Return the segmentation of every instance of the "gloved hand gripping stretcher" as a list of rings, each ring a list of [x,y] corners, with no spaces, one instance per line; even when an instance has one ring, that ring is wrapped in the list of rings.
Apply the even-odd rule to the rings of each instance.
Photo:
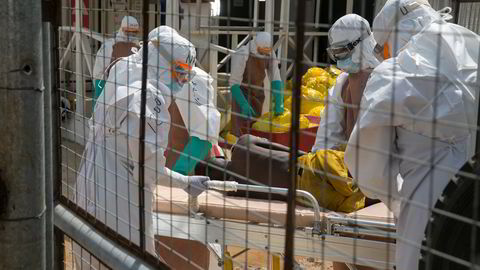
[[[221,247],[236,246],[257,250],[267,250],[273,253],[283,253],[287,210],[285,202],[225,196],[221,191],[251,191],[286,195],[289,189],[254,185],[239,184],[233,181],[206,181],[207,191],[196,197],[190,197],[184,190],[158,186],[155,195],[154,231],[156,236],[165,236],[199,241],[204,244],[217,242]],[[395,228],[392,213],[382,204],[377,204],[349,214],[331,212],[321,208],[314,196],[304,190],[297,190],[297,196],[306,199],[312,208],[297,206],[296,213],[295,251],[296,256],[316,257],[328,261],[334,261],[364,265],[380,268],[393,268],[395,244]],[[216,254],[220,263],[226,259],[221,250]]]

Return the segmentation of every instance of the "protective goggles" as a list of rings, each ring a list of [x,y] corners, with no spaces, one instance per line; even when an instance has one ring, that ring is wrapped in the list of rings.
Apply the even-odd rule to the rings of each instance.
[[[139,33],[139,29],[138,28],[130,27],[123,27],[122,30],[124,33],[128,33],[135,34]]]
[[[334,61],[338,61],[344,59],[348,57],[352,54],[354,49],[354,48],[364,39],[360,38],[356,40],[347,44],[339,46],[338,45],[327,48],[327,52],[330,58]]]
[[[191,80],[191,79],[194,75],[192,72],[192,67],[187,64],[183,62],[178,61],[174,61],[172,64],[172,77],[178,82],[182,84],[186,83]]]
[[[272,50],[272,48],[268,47],[257,47],[257,52],[262,55],[269,56],[271,54]]]

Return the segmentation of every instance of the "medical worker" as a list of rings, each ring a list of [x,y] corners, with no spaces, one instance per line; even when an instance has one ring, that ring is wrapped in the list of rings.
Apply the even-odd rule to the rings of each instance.
[[[126,86],[134,82],[142,79],[142,73],[137,71],[142,68],[142,54],[135,53],[127,57],[124,57],[118,60],[111,68],[109,72],[107,81],[105,83],[104,89],[110,89],[102,92],[98,98],[101,102],[96,103],[95,112],[99,109],[102,110],[98,113],[95,113],[97,119],[101,119],[103,114],[104,104],[110,104],[115,98],[116,91],[114,91],[117,86]],[[190,70],[186,73],[184,72],[194,65],[195,61],[194,56],[189,55],[185,60],[189,65],[184,65],[180,62],[176,61],[176,67],[179,72],[174,71],[170,74],[185,83],[194,78],[194,71]],[[148,38],[149,42],[156,44],[167,37],[178,36],[185,40],[176,30],[168,26],[160,26],[149,32]],[[162,75],[162,80],[169,82],[169,87],[174,88],[172,95],[178,94],[185,84],[174,84],[168,74],[164,72],[164,69],[160,68],[159,76]],[[166,46],[159,46],[158,48],[164,55],[179,54],[172,48],[166,48]],[[155,58],[153,64],[157,64],[157,60]],[[152,62],[150,61],[148,65],[150,66]]]
[[[270,34],[266,32],[261,32],[257,34],[256,38],[237,50],[232,56],[231,65],[231,76],[229,81],[232,98],[232,114],[231,118],[232,124],[232,134],[238,137],[244,133],[243,129],[249,129],[252,123],[252,117],[261,116],[263,104],[265,99],[264,80],[267,72],[268,78],[271,82],[272,95],[275,103],[273,108],[275,115],[281,115],[284,111],[283,104],[283,94],[284,86],[281,80],[278,65],[278,61],[275,54],[272,50],[272,38]]]
[[[332,26],[329,31],[329,40],[330,46],[327,51],[331,59],[336,62],[338,68],[342,69],[344,73],[340,74],[335,85],[329,92],[327,110],[323,112],[321,119],[314,146],[312,148],[312,152],[316,152],[324,149],[331,149],[344,151],[353,129],[357,121],[364,89],[368,79],[374,68],[380,64],[380,62],[375,55],[375,50],[376,42],[370,28],[368,21],[361,17],[355,14],[348,14],[337,20]],[[390,189],[390,196],[385,196],[383,200],[389,209],[394,212],[398,212],[399,208],[398,193],[395,187],[401,184],[402,180],[399,176],[397,182]]]
[[[212,85],[213,79],[212,77],[199,68],[194,67],[189,74],[191,81],[183,85],[182,91],[175,91],[177,97],[173,106],[179,106],[173,110],[172,123],[170,134],[172,137],[167,153],[167,165],[175,171],[187,175],[192,172],[199,160],[203,160],[209,152],[213,145],[217,143],[217,136],[219,132],[220,118],[220,114],[213,103],[214,97],[214,93]],[[112,90],[119,85],[126,85],[131,82],[141,79],[141,73],[132,72],[132,66],[141,67],[141,58],[136,54],[118,61],[111,69],[105,87],[111,90],[101,94],[98,99],[101,101],[96,105],[100,111],[96,119],[102,119],[104,108],[103,103],[110,104],[116,92]],[[157,31],[151,31],[149,34],[149,40],[157,40],[159,36],[164,34],[171,35],[170,31],[175,32],[175,35],[179,35],[175,30],[167,26],[160,26]],[[184,138],[183,134],[186,128],[189,134]],[[173,164],[169,164],[171,160],[175,160]]]
[[[76,201],[78,205],[124,237],[138,245],[140,236],[139,229],[139,196],[138,191],[140,130],[141,86],[142,59],[148,45],[148,63],[146,95],[145,156],[145,204],[146,248],[148,252],[155,254],[152,223],[152,200],[156,185],[162,185],[183,188],[192,196],[197,196],[206,188],[204,183],[209,177],[201,176],[185,176],[165,168],[164,151],[167,145],[170,122],[168,107],[173,97],[191,77],[190,73],[195,61],[195,48],[191,43],[169,27],[163,26],[153,30],[149,36],[149,42],[135,54],[130,57],[135,61],[128,62],[124,68],[129,71],[136,80],[132,82],[125,80],[126,84],[105,88],[105,96],[112,97],[102,110],[97,109],[91,120],[90,132],[76,184]],[[100,114],[105,114],[104,119]]]
[[[92,106],[94,107],[98,97],[101,93],[105,84],[106,77],[104,74],[108,66],[118,58],[128,56],[132,54],[132,48],[137,47],[138,35],[140,28],[137,20],[131,16],[125,16],[121,22],[120,28],[114,37],[106,40],[101,46],[96,55],[93,71],[94,84],[95,92],[94,91]]]
[[[342,17],[335,22],[330,29],[328,35],[330,46],[327,51],[331,59],[336,62],[337,67],[344,71],[343,73],[338,76],[335,86],[331,88],[329,92],[327,110],[323,112],[321,119],[314,146],[312,148],[312,152],[322,149],[344,149],[357,118],[358,113],[358,109],[365,85],[373,69],[380,63],[374,55],[374,50],[376,43],[367,20],[356,14],[349,14]]]
[[[327,51],[331,59],[336,62],[338,68],[342,69],[344,73],[340,74],[336,81],[335,86],[331,88],[329,92],[327,109],[323,112],[317,133],[315,143],[312,148],[312,152],[316,152],[320,150],[330,149],[344,151],[359,114],[360,105],[366,83],[374,68],[381,63],[374,54],[376,42],[370,28],[369,22],[357,14],[349,14],[342,17],[335,22],[330,29],[328,34],[330,46]],[[399,211],[398,191],[392,187],[391,192],[396,196],[391,196],[390,200],[385,196],[384,201],[390,210],[395,212]],[[401,184],[402,180],[400,176],[395,184],[397,185]],[[370,204],[374,201],[367,199],[366,205]]]
[[[175,103],[171,105],[170,111],[172,119],[169,148],[167,152],[167,167],[171,167],[175,171],[185,175],[192,173],[197,163],[206,158],[212,148],[217,142],[220,129],[220,113],[214,103],[214,90],[212,85],[213,79],[209,74],[197,67],[193,67],[194,76],[190,82],[184,85],[182,90],[175,97]]]
[[[472,147],[471,138],[475,129],[475,89],[477,74],[480,39],[476,34],[460,26],[446,22],[443,14],[434,10],[424,1],[396,1],[388,1],[374,20],[377,43],[386,42],[396,57],[383,61],[373,72],[366,86],[361,104],[362,108],[346,149],[345,160],[352,175],[357,181],[361,189],[367,196],[382,199],[396,180],[395,175],[399,172],[403,179],[403,184],[398,187],[401,198],[400,210],[397,217],[396,269],[403,270],[417,269],[420,256],[420,249],[430,212],[429,208],[433,206],[448,182],[469,158],[468,149]],[[397,30],[411,30],[391,38]]]

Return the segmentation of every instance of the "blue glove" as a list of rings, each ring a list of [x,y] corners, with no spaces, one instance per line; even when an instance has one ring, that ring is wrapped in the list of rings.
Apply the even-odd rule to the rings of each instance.
[[[205,182],[210,180],[210,178],[206,176],[189,176],[188,178],[188,182],[189,182],[188,186],[184,189],[190,196],[195,197],[199,196],[203,191],[207,190],[207,186],[206,186]]]
[[[179,158],[177,160],[172,170],[179,173],[184,175],[188,175],[195,167],[199,160],[203,160],[207,155],[212,147],[211,143],[205,140],[202,140],[197,137],[190,137],[188,144],[185,147]]]
[[[93,109],[95,106],[96,102],[98,98],[101,94],[104,88],[106,81],[104,80],[95,80],[94,83],[94,93],[92,103]]]
[[[284,84],[282,81],[276,80],[271,82],[271,87],[275,104],[274,109],[275,116],[276,115],[280,115],[284,113]]]
[[[253,117],[257,115],[243,94],[240,85],[236,84],[231,87],[232,99],[240,106],[241,110],[241,114],[245,117]]]

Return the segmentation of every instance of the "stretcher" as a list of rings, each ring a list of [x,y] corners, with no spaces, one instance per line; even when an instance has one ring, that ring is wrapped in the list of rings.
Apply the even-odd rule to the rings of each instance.
[[[223,248],[227,246],[235,246],[253,250],[260,250],[275,254],[284,254],[285,232],[287,206],[285,202],[264,200],[227,196],[218,191],[245,190],[287,195],[287,189],[248,185],[241,185],[234,182],[208,181],[209,190],[196,198],[190,198],[186,192],[180,189],[159,186],[156,190],[154,212],[154,231],[156,235],[199,241],[206,244],[211,242],[221,248],[216,252],[219,265],[227,262],[230,258],[226,257]],[[298,190],[297,195],[309,200],[312,207],[297,206],[295,216],[296,227],[295,236],[295,256],[313,257],[326,261],[335,261],[368,266],[381,269],[393,269],[395,249],[395,228],[393,215],[384,204],[379,203],[349,214],[337,213],[320,208],[315,198],[309,192]]]

